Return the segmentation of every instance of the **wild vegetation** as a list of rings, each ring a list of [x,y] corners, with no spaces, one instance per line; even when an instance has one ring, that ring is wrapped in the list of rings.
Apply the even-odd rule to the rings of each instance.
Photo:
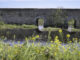
[[[79,58],[80,54],[80,46],[79,48],[80,41],[79,43],[77,38],[73,38],[73,44],[72,41],[71,42],[69,38],[70,38],[70,34],[66,34],[68,35],[65,35],[67,39],[67,44],[64,45],[59,39],[58,36],[55,36],[54,41],[50,41],[45,44],[47,45],[40,45],[40,42],[39,42],[36,44],[34,44],[35,40],[39,38],[39,35],[33,36],[35,37],[31,37],[29,38],[25,37],[25,42],[22,44],[21,45],[19,41],[18,44],[14,44],[14,43],[13,41],[13,45],[10,45],[6,43],[3,43],[3,41],[0,41],[0,60],[80,60],[80,56]],[[31,45],[29,42],[29,40],[32,40],[33,41]],[[62,31],[63,30],[59,30],[60,34]]]
[[[7,24],[2,21],[0,21],[0,29],[14,29],[18,28],[25,29],[36,29],[38,27],[35,25],[28,25],[24,24],[20,25],[12,24]]]

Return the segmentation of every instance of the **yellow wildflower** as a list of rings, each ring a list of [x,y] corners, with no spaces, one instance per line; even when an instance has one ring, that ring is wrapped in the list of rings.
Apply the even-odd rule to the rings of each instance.
[[[34,46],[34,43],[32,43],[32,46]]]
[[[56,36],[54,40],[58,40],[58,36]]]
[[[70,34],[67,34],[66,37],[69,38],[70,36]]]
[[[63,32],[62,31],[62,29],[59,29],[59,33]]]
[[[58,39],[58,36],[54,37],[57,39]]]
[[[73,42],[74,41],[76,40],[77,42],[78,38],[73,38]]]
[[[53,41],[50,42],[53,43]]]
[[[54,47],[53,43],[52,45],[51,43],[51,47]]]
[[[33,37],[32,36],[32,40],[35,40],[37,38]]]
[[[72,41],[69,41],[69,43],[72,43]]]
[[[63,46],[61,47],[63,47],[63,51],[66,52],[67,49]]]
[[[39,38],[39,35],[36,35],[36,38]]]
[[[54,43],[59,44],[60,44],[60,41],[58,39],[54,41]]]

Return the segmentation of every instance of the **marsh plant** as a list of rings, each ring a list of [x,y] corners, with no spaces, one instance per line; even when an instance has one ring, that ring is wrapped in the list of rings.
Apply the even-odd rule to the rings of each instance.
[[[61,29],[59,29],[59,34],[60,40],[64,42],[63,35],[63,30]]]
[[[14,42],[12,46],[8,45],[10,44],[2,43],[4,42],[0,40],[0,60],[80,60],[80,56],[79,58],[80,54],[80,47],[79,47],[75,44],[80,44],[80,42],[77,42],[78,39],[77,38],[73,38],[74,42],[72,44],[70,40],[69,41],[70,35],[70,34],[67,34],[66,36],[68,39],[68,42],[70,42],[66,45],[62,45],[62,43],[59,39],[59,36],[55,36],[54,41],[50,41],[50,44],[46,43],[46,46],[42,45],[41,46],[39,41],[37,44],[34,44],[34,41],[31,45],[28,41],[31,40],[35,41],[38,37],[39,39],[39,35],[33,36],[35,37],[31,37],[29,38],[25,37],[25,42],[23,44],[17,43],[19,44],[14,44]]]
[[[52,33],[51,28],[48,32],[48,43],[51,39],[51,31]]]

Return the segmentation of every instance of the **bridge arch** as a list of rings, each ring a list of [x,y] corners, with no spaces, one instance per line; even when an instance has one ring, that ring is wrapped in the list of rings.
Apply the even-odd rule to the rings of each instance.
[[[39,26],[38,25],[38,21],[39,19],[43,19],[44,21],[44,26],[46,23],[46,18],[43,16],[39,16],[35,17],[34,21],[35,19],[35,25]]]

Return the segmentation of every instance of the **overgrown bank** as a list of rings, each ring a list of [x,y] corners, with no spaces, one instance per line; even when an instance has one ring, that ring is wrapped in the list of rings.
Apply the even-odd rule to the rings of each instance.
[[[24,24],[20,25],[12,24],[5,24],[4,22],[0,21],[0,29],[36,29],[38,27],[35,25],[28,25]]]
[[[26,37],[25,39],[25,43],[24,44],[20,44],[18,41],[18,44],[16,44],[12,43],[15,45],[11,46],[9,44],[3,43],[4,42],[0,41],[0,60],[80,60],[80,56],[79,58],[80,54],[80,46],[79,48],[80,42],[78,44],[77,40],[74,40],[74,43],[70,43],[72,42],[70,41],[69,40],[67,45],[62,45],[62,43],[59,39],[58,36],[55,37],[53,42],[52,40],[50,44],[46,43],[46,46],[44,46],[42,45],[41,47],[39,41],[36,46],[34,43],[35,39],[39,38],[39,35],[29,38]],[[31,44],[28,43],[28,39],[29,41],[30,39],[34,42]],[[69,36],[71,35],[67,35],[67,38],[71,37]],[[76,45],[79,44],[78,46]]]

